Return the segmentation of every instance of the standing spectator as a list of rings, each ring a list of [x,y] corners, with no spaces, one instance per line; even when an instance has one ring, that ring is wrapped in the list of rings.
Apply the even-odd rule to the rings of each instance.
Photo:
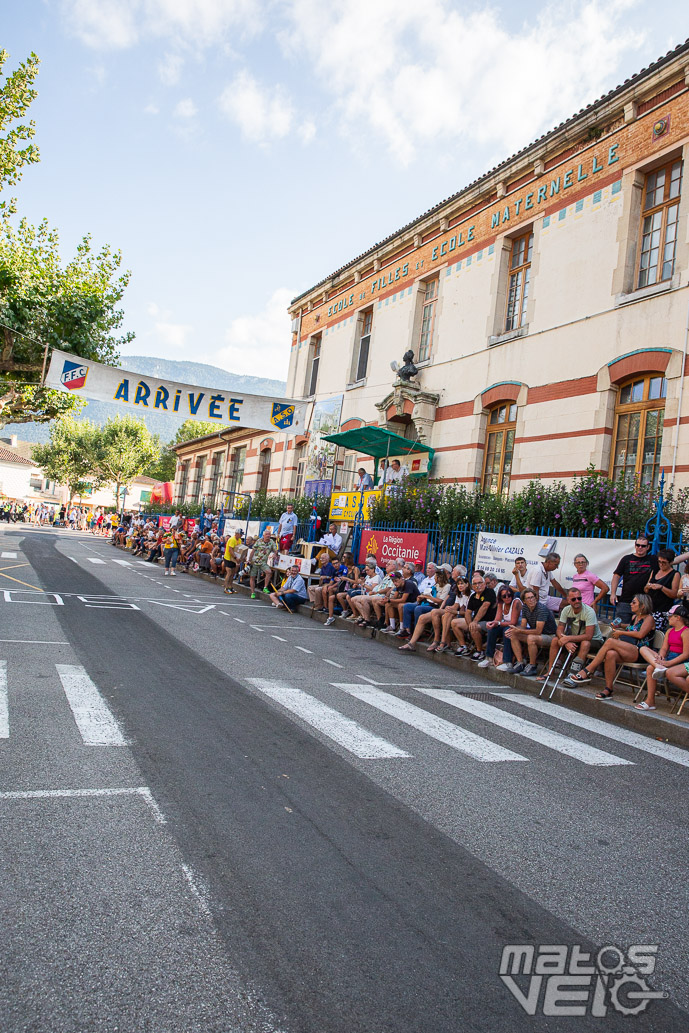
[[[175,528],[171,528],[163,538],[163,553],[165,566],[164,575],[176,576],[176,568],[182,544],[182,537],[180,532]]]
[[[539,649],[543,646],[549,646],[556,631],[556,622],[552,610],[540,602],[537,592],[531,588],[526,588],[522,597],[522,607],[519,625],[506,630],[504,634],[503,663],[497,669],[533,676],[538,672],[536,662]],[[523,644],[527,649],[528,665],[523,659]],[[517,658],[517,664],[512,667],[512,654]]]
[[[572,578],[572,586],[579,590],[584,605],[595,608],[609,592],[608,585],[597,575],[588,570],[588,558],[582,554],[577,554],[574,558],[575,573]],[[594,593],[598,589],[598,596]]]
[[[674,604],[679,594],[681,578],[679,572],[673,569],[672,565],[675,561],[675,552],[670,549],[660,549],[657,554],[657,571],[649,580],[645,587],[645,591],[651,598],[656,629],[664,632],[667,625],[667,613]]]
[[[277,545],[271,536],[270,528],[266,527],[253,548],[249,558],[250,566],[250,576],[251,598],[256,598],[256,578],[263,573],[264,579],[263,593],[270,594],[269,586],[273,569],[273,558],[277,556]]]
[[[498,642],[502,641],[507,630],[516,626],[520,620],[522,606],[521,599],[514,592],[512,588],[503,584],[496,593],[497,605],[495,618],[487,623],[486,656],[478,662],[479,667],[487,668],[492,665]]]
[[[645,534],[638,534],[635,541],[635,553],[623,556],[614,571],[611,581],[610,602],[616,606],[615,612],[616,618],[620,623],[625,624],[631,620],[632,614],[631,602],[636,595],[644,593],[648,583],[653,581],[658,569],[658,558],[650,553],[650,543]],[[622,578],[622,588],[619,600],[617,600],[617,592],[620,580]]]
[[[285,552],[289,552],[292,546],[298,522],[298,519],[293,507],[293,503],[287,503],[285,510],[280,517],[276,534],[279,544],[280,551]]]
[[[372,490],[373,486],[373,480],[370,473],[366,472],[364,468],[360,468],[357,472],[358,477],[355,486],[354,490],[359,492]]]
[[[551,552],[546,559],[529,573],[527,579],[528,587],[534,588],[537,592],[539,597],[539,602],[555,612],[559,611],[561,602],[559,598],[550,595],[550,588],[554,588],[563,597],[566,593],[560,583],[554,578],[553,573],[559,566],[561,557],[557,552]]]
[[[237,567],[237,559],[235,553],[237,546],[241,544],[242,531],[238,528],[228,539],[225,545],[224,558],[225,575],[224,592],[227,594],[236,594],[236,590],[232,587]]]
[[[270,596],[273,606],[282,607],[286,605],[289,609],[293,609],[304,603],[308,602],[306,587],[303,578],[300,573],[298,565],[295,564],[290,567],[290,573],[280,589],[271,593]]]
[[[564,647],[569,653],[576,656],[572,663],[570,674],[574,674],[582,668],[590,652],[599,649],[603,644],[603,638],[594,609],[583,602],[582,593],[576,586],[568,591],[567,603],[560,612],[555,634],[550,644],[547,670],[539,680],[545,681],[555,662],[559,650]]]

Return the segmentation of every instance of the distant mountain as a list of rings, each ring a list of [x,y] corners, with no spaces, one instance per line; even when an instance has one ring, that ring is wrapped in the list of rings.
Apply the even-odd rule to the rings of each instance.
[[[149,356],[121,356],[122,368],[144,375],[187,384],[197,387],[212,387],[252,394],[284,396],[286,389],[285,381],[236,374],[212,365],[187,361],[171,360]],[[117,414],[133,413],[131,407],[112,402],[90,401],[78,418],[89,419],[100,426]],[[149,430],[159,435],[163,443],[173,439],[182,421],[175,417],[164,413],[157,412],[140,414]],[[21,440],[35,442],[48,441],[50,434],[50,424],[28,424],[10,424],[2,429],[3,438],[15,433]]]

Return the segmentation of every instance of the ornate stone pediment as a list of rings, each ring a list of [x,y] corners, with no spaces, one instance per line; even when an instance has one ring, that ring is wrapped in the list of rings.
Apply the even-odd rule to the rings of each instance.
[[[397,380],[394,385],[392,391],[380,402],[375,404],[380,414],[380,423],[385,426],[396,416],[409,415],[417,433],[418,440],[424,443],[428,443],[440,395],[425,390],[415,383]]]

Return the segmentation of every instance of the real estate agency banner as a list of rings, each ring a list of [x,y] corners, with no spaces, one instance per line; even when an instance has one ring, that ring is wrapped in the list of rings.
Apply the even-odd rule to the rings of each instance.
[[[364,563],[367,555],[372,554],[376,556],[379,566],[384,567],[389,560],[397,560],[399,556],[405,561],[422,562],[425,566],[428,543],[428,534],[373,530],[367,530],[362,533],[358,562]]]
[[[554,576],[565,589],[571,587],[575,570],[573,562],[576,555],[581,553],[588,558],[588,569],[609,585],[615,568],[623,556],[634,552],[634,541],[623,539],[587,538],[577,537],[545,538],[529,535],[511,535],[479,532],[474,567],[496,575],[499,579],[509,581],[512,577],[515,558],[522,555],[526,559],[529,572],[539,564],[551,552],[557,552],[561,558],[560,565]]]

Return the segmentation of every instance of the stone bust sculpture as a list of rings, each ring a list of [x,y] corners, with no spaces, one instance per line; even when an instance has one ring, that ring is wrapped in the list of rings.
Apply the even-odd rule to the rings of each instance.
[[[415,376],[418,374],[419,370],[413,362],[414,354],[412,350],[408,350],[403,357],[404,364],[397,372],[398,378],[403,381],[408,382]]]

